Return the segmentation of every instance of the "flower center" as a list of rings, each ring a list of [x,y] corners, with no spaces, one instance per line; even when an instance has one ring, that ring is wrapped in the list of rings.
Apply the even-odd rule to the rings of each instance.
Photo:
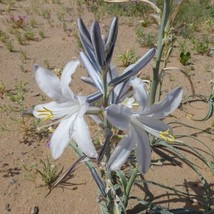
[[[175,138],[169,133],[169,129],[164,132],[160,131],[160,138],[169,142],[174,142],[175,140]]]
[[[39,113],[38,116],[44,116],[43,121],[45,121],[49,119],[53,118],[54,115],[52,111],[51,110],[44,107],[42,107],[44,108],[36,111]]]

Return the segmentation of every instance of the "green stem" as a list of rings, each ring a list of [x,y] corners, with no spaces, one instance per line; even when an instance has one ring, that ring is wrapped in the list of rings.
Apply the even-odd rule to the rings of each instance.
[[[127,207],[128,203],[128,201],[131,189],[138,174],[138,164],[137,164],[132,175],[131,176],[131,177],[128,182],[125,192],[124,206]]]
[[[109,69],[109,67],[108,67],[104,69],[100,72],[104,75],[102,76],[103,80],[103,108],[104,108],[108,107],[109,103],[109,100],[110,94],[107,79],[107,72]],[[105,203],[105,207],[102,211],[103,213],[105,212],[106,214],[109,213],[109,214],[113,212],[112,208],[114,207],[113,202],[107,195],[107,199]],[[102,176],[103,183],[104,181],[106,186],[108,190],[109,182],[112,181],[112,173],[108,168]],[[105,133],[105,139],[109,137],[109,130],[111,130],[111,127],[106,117],[105,118],[105,114],[103,114],[103,125]],[[111,144],[108,144],[105,153],[105,163],[107,164],[111,154]]]
[[[83,156],[84,155],[82,151],[79,149],[75,143],[71,142],[69,145],[71,148],[72,146],[72,148],[79,157]],[[84,163],[89,170],[91,170],[93,166],[89,161],[84,161]]]
[[[107,77],[107,73],[108,69],[106,68],[104,69],[102,69],[101,73],[103,74],[102,79],[103,77],[103,104],[104,108],[108,106],[108,88]]]
[[[162,56],[162,53],[164,49],[164,42],[163,42],[165,26],[166,26],[170,11],[170,0],[165,0],[164,3],[163,13],[159,30],[158,35],[158,40],[156,56],[156,62],[154,67],[153,68],[153,76],[152,85],[150,93],[150,99],[149,101],[150,105],[154,104],[156,96],[156,93],[159,81],[159,74],[160,64]]]

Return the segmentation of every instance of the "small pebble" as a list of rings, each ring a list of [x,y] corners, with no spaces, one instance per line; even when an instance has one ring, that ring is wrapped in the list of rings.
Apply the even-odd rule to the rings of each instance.
[[[15,184],[16,183],[16,179],[12,178],[10,178],[9,182],[10,180],[10,184]]]
[[[37,206],[35,206],[31,209],[30,214],[38,214],[39,212],[39,207]]]
[[[196,68],[192,65],[190,65],[190,69],[194,71],[195,69]]]
[[[6,204],[5,205],[5,211],[6,209],[9,213],[11,211],[10,204],[8,203]]]

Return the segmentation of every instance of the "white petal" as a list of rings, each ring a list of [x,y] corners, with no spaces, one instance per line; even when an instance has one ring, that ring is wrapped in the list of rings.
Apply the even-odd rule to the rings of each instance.
[[[150,166],[151,162],[151,148],[149,143],[149,139],[146,133],[142,128],[138,126],[134,126],[133,128],[135,133],[135,137],[134,141],[135,141],[137,145],[136,150],[136,157],[138,164],[139,172],[143,174],[145,174],[148,170]]]
[[[155,54],[155,50],[156,49],[152,48],[142,57],[133,64],[129,66],[124,70],[123,74],[118,77],[114,78],[110,83],[112,85],[116,85],[126,80],[128,80],[135,76],[140,70],[148,64],[154,55]]]
[[[121,130],[129,130],[130,118],[132,114],[132,110],[129,108],[123,105],[113,105],[106,108],[106,114],[107,118],[113,126],[114,126],[120,129]]]
[[[115,97],[113,103],[117,103],[122,99],[123,99],[125,94],[126,94],[130,87],[130,82],[128,81],[124,81],[126,82],[123,82],[119,84],[114,88],[113,92],[115,93]]]
[[[144,129],[148,132],[157,137],[160,137],[160,132],[164,132],[168,130],[171,130],[170,127],[163,122],[159,120],[152,118],[145,117],[141,116],[142,117],[135,118],[134,123],[136,122],[138,126],[142,127]]]
[[[134,89],[134,95],[141,108],[140,111],[144,111],[148,106],[148,95],[146,91],[144,86],[144,82],[141,79],[137,78],[133,78],[130,82],[132,86]]]
[[[143,114],[149,117],[152,117],[157,119],[161,119],[163,118],[175,110],[179,105],[182,99],[183,93],[183,89],[179,87],[176,88],[172,90],[168,93],[166,95],[164,99],[158,103],[157,104],[153,104],[149,110],[148,108],[148,111],[143,112]]]
[[[84,52],[80,52],[80,57],[84,66],[88,72],[90,76],[94,82],[94,83],[98,89],[102,92],[103,92],[103,86],[101,82],[100,76],[99,75],[99,71],[96,70],[93,66],[88,58]]]
[[[34,107],[33,114],[36,118],[45,119],[58,119],[64,117],[68,117],[78,112],[79,111],[81,106],[80,106],[78,102],[71,102],[73,101],[61,103],[57,103],[53,101],[53,102],[42,104],[38,105]]]
[[[128,107],[128,108],[132,108],[132,104],[133,105],[135,101],[134,97],[129,97],[131,98],[127,97],[122,101],[121,105],[122,104]]]
[[[59,100],[62,96],[60,85],[60,83],[59,79],[55,74],[48,70],[43,68],[38,65],[34,65],[33,69],[35,76],[36,81],[40,89],[49,97],[55,100]]]
[[[83,117],[77,117],[75,120],[75,122],[73,128],[72,138],[74,139],[78,146],[86,155],[90,157],[97,158],[97,153],[95,148],[92,142],[89,131],[88,126]]]
[[[69,119],[62,120],[57,128],[53,134],[51,140],[50,147],[53,158],[56,159],[60,157],[66,147],[69,143],[70,138],[70,134],[69,133],[70,127],[73,121],[73,118],[69,118]]]
[[[77,99],[80,107],[79,116],[79,117],[83,116],[88,109],[89,107],[89,103],[87,102],[87,98],[83,96],[77,96]]]
[[[128,136],[123,137],[123,139],[119,142],[111,156],[108,162],[107,167],[108,168],[112,169],[110,170],[115,170],[120,169],[125,162],[129,156],[135,145],[132,139],[132,134],[133,133],[129,132]]]
[[[65,65],[65,66],[62,73],[61,80],[61,87],[62,93],[65,98],[73,98],[74,95],[69,86],[69,84],[71,81],[71,77],[73,73],[74,73],[76,69],[79,64],[79,61],[77,60],[73,61],[71,61]]]

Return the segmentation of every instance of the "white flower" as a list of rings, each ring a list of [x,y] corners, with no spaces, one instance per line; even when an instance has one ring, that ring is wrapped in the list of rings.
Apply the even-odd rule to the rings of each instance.
[[[132,97],[128,98],[130,97],[126,97],[121,103],[122,104],[128,107],[128,108],[132,108],[133,104],[134,106],[135,99]]]
[[[88,126],[83,116],[88,109],[89,105],[85,97],[81,96],[75,96],[71,90],[69,84],[71,80],[71,76],[75,71],[79,64],[78,60],[67,63],[62,73],[61,80],[52,72],[41,67],[37,65],[34,66],[34,72],[37,83],[39,87],[46,95],[54,100],[52,102],[35,106],[33,113],[35,117],[45,120],[49,119],[54,120],[58,120],[59,124],[52,136],[50,146],[53,158],[56,159],[62,154],[65,148],[69,143],[70,140],[74,139],[78,146],[87,156],[92,157],[97,157],[97,153],[92,142],[89,131]]]
[[[148,170],[150,166],[151,160],[151,150],[148,136],[146,132],[150,133],[155,136],[161,138],[165,140],[172,141],[174,140],[173,136],[169,133],[170,128],[165,123],[160,120],[169,114],[177,108],[181,102],[183,91],[180,87],[176,88],[168,93],[163,100],[156,104],[149,106],[149,97],[144,87],[143,81],[138,78],[133,78],[130,82],[134,90],[134,95],[139,105],[139,108],[137,112],[135,112],[131,109],[123,105],[114,105],[107,107],[106,112],[107,119],[116,127],[121,130],[128,130],[128,134],[120,141],[112,154],[108,163],[107,167],[113,170],[119,169],[125,162],[134,148],[136,153],[136,158],[139,165],[139,172],[145,174]]]

